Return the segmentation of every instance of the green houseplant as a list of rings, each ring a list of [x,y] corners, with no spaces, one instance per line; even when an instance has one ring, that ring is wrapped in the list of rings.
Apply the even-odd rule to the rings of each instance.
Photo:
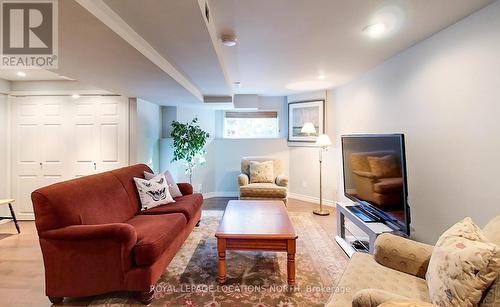
[[[209,137],[210,134],[201,129],[197,123],[198,119],[196,117],[189,123],[181,123],[177,121],[173,121],[172,124],[171,136],[173,139],[174,156],[171,162],[182,161],[186,168],[186,174],[189,178],[189,181],[192,185],[192,177],[194,168],[205,163],[205,157],[206,151],[204,147]]]

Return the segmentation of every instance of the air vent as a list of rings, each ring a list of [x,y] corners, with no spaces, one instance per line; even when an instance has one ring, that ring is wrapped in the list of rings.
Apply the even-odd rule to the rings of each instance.
[[[210,21],[210,13],[209,8],[207,2],[205,2],[205,16],[208,24]]]

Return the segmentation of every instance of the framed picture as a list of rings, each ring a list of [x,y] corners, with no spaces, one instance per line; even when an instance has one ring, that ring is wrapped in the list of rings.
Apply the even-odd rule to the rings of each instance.
[[[312,101],[307,101],[288,103],[288,142],[315,142],[318,135],[325,133],[325,100],[316,100]],[[307,133],[301,133],[302,127],[307,123],[310,127],[311,123],[314,127],[315,132]]]

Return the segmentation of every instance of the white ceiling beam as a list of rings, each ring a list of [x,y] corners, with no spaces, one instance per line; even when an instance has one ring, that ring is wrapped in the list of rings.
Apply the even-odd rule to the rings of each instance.
[[[151,45],[128,25],[123,19],[101,0],[77,0],[75,1],[92,14],[133,47],[136,49],[153,63],[166,73],[200,101],[203,101],[203,95],[199,89],[181,72],[177,69],[157,52]]]

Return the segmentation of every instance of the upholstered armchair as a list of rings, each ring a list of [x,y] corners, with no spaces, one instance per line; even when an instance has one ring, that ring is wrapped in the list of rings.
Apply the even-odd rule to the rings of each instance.
[[[288,178],[284,173],[284,162],[278,159],[267,157],[243,157],[241,163],[241,173],[238,177],[238,181],[240,190],[240,194],[239,198],[243,200],[246,199],[275,200],[282,200],[287,205],[288,185]],[[273,161],[274,182],[270,183],[250,183],[250,161],[264,162],[265,161]]]
[[[337,286],[337,291],[331,297],[325,307],[440,307],[431,303],[428,286],[426,279],[426,273],[434,246],[421,243],[387,233],[379,236],[376,241],[374,255],[363,253],[355,253],[352,257],[348,266]],[[491,307],[500,306],[500,276],[487,290],[478,307]],[[488,240],[500,246],[500,215],[490,221],[483,229],[483,233]]]

